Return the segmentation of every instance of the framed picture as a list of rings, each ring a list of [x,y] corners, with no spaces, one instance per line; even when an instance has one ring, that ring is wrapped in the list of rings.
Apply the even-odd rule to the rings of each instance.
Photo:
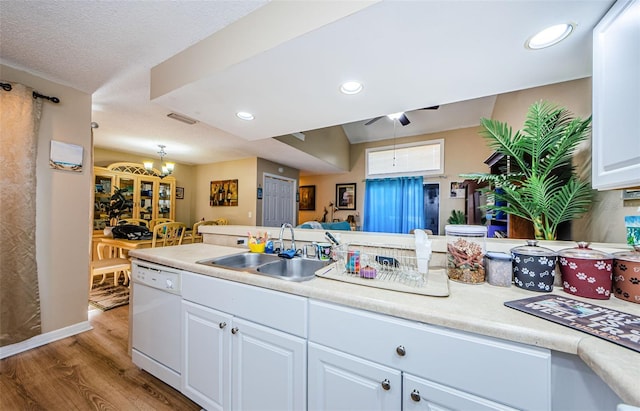
[[[83,147],[79,145],[71,144],[53,140],[50,141],[50,168],[69,171],[80,172],[82,171],[83,161]]]
[[[451,182],[450,185],[450,198],[465,198],[466,191],[464,187],[462,182]]]
[[[176,187],[176,199],[184,199],[184,188],[182,187]]]
[[[299,210],[303,211],[308,210],[315,210],[315,185],[311,185],[307,186],[301,186],[299,192]]]
[[[238,179],[233,180],[210,181],[210,206],[238,206]]]
[[[356,210],[356,183],[350,183],[348,184],[336,184],[336,196],[335,203],[339,209],[344,210]]]

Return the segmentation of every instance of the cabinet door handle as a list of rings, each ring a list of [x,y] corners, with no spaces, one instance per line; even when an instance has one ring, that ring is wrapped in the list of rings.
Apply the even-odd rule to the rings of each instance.
[[[386,391],[390,390],[391,386],[390,385],[390,381],[387,379],[386,379],[381,382],[381,384],[382,388]]]
[[[401,345],[396,348],[397,355],[398,354],[400,356],[404,356],[406,355],[406,351],[404,346]]]
[[[421,398],[420,394],[418,390],[414,389],[410,395],[411,399],[416,402],[418,402],[422,399]]]
[[[231,331],[234,335],[238,333],[239,331],[238,327],[233,327]]]
[[[227,324],[225,323],[227,322],[220,322],[219,324],[219,328],[221,329],[225,328]]]

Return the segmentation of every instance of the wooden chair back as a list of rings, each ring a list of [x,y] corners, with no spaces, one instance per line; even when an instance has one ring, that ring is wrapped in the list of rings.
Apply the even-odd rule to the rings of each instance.
[[[144,226],[149,228],[149,222],[148,220],[132,218],[128,218],[126,219],[122,219],[118,221],[118,225],[125,225],[123,224],[131,225],[135,225]]]
[[[149,229],[152,230],[153,230],[156,225],[159,224],[171,222],[174,222],[174,220],[166,218],[158,218],[149,221]]]
[[[100,284],[104,283],[107,274],[113,273],[114,286],[118,284],[118,279],[122,273],[124,276],[124,285],[128,284],[130,280],[131,262],[127,259],[118,257],[119,251],[118,249],[107,244],[101,242],[97,244],[96,248],[98,260],[96,260],[91,262],[90,273],[89,290],[91,290],[93,283],[93,278],[101,274],[102,278]]]
[[[176,222],[169,222],[157,224],[153,227],[152,248],[178,245],[182,244],[186,229],[186,225],[184,223]]]
[[[194,224],[191,232],[188,238],[186,237],[185,236],[185,241],[189,240],[191,243],[202,242],[203,237],[202,236],[202,235],[198,233],[198,227],[205,225],[217,225],[217,222],[212,220],[209,220],[205,221],[199,221]]]
[[[229,223],[228,219],[224,218],[219,218],[215,220],[214,220],[217,225],[228,225]]]

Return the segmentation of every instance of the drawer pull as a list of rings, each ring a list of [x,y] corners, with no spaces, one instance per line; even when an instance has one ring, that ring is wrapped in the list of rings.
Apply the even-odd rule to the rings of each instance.
[[[219,324],[219,328],[221,329],[225,328],[227,324],[224,322],[220,322]]]
[[[235,328],[232,328],[231,333],[235,335],[236,334],[240,331],[239,330],[237,327],[233,327]]]
[[[420,394],[418,390],[414,389],[410,396],[413,401],[418,402],[422,399],[421,398]]]
[[[388,379],[384,379],[381,384],[382,388],[386,391],[390,390],[391,386],[390,387],[390,382]]]
[[[400,356],[404,356],[406,355],[406,351],[404,346],[401,345],[396,348],[397,355],[398,354]]]

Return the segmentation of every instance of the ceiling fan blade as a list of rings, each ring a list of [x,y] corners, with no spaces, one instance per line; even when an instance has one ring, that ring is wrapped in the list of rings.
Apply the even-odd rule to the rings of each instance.
[[[385,116],[379,116],[381,117],[376,117],[370,120],[363,125],[367,126],[370,125],[374,123],[380,119],[384,117]]]
[[[435,110],[439,109],[440,106],[439,105],[435,105],[435,106],[426,107],[419,109],[422,110]]]
[[[403,125],[401,126],[405,126],[409,124],[411,123],[404,113],[398,118],[398,121]]]

